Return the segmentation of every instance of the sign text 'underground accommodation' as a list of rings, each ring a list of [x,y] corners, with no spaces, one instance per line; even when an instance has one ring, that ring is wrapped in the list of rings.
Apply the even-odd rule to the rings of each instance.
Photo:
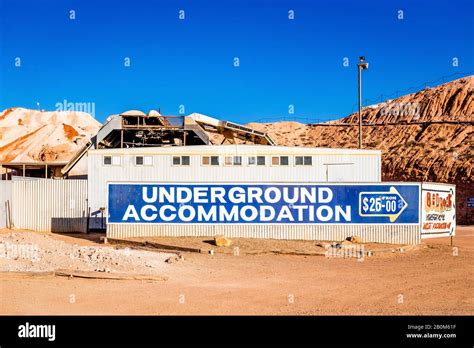
[[[343,224],[392,223],[419,223],[419,186],[415,185],[303,185],[281,184],[154,184],[124,183],[110,183],[108,189],[109,198],[108,223],[236,223],[241,224],[250,223],[267,224],[290,223],[312,224],[325,223]]]

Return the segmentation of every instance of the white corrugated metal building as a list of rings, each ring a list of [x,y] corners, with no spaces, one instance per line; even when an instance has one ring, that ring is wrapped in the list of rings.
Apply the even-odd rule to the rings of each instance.
[[[365,182],[381,182],[381,150],[365,150],[249,145],[200,145],[196,146],[88,150],[89,207],[93,213],[107,207],[107,182],[167,182],[196,183],[231,182],[252,183],[259,182],[278,183]]]
[[[92,217],[89,222],[91,228],[99,228],[105,226],[104,217],[108,215],[107,200],[107,184],[113,182],[164,183],[186,183],[190,184],[209,183],[340,183],[348,182],[376,183],[381,181],[381,151],[375,150],[340,149],[252,145],[198,145],[198,146],[113,149],[88,150],[88,193],[89,205]],[[233,237],[246,237],[292,239],[315,239],[336,240],[352,234],[365,235],[367,240],[386,241],[380,234],[367,236],[375,231],[373,226],[363,229],[357,225],[336,227],[327,225],[298,226],[284,225],[212,225],[122,225],[108,224],[107,229],[107,236],[117,238],[160,235],[173,236],[197,236],[223,234]],[[392,227],[392,235],[406,235],[400,241],[409,243],[416,242],[413,227],[408,226],[402,230]]]
[[[439,224],[440,209],[449,209],[445,205],[451,201],[455,188],[430,190],[430,186],[426,186],[426,194],[437,198],[434,202],[422,204],[421,193],[424,189],[422,183],[381,183],[381,150],[371,150],[275,146],[269,135],[244,126],[199,115],[180,118],[180,125],[173,124],[177,117],[153,116],[132,112],[112,117],[106,124],[69,162],[60,172],[65,176],[81,161],[87,164],[87,181],[40,180],[36,183],[1,183],[0,203],[11,203],[9,216],[15,227],[44,231],[72,232],[106,228],[108,238],[158,236],[210,236],[221,234],[232,237],[321,240],[341,240],[352,235],[359,235],[364,242],[399,243],[417,244],[421,241],[422,225],[426,234],[454,235],[455,217]],[[269,192],[298,192],[299,187],[305,194],[274,200]],[[194,187],[197,196],[183,203],[178,192]],[[203,200],[201,193],[206,194],[207,190],[212,193],[219,192],[220,202]],[[161,193],[156,201],[145,192],[158,188]],[[331,198],[325,202],[315,191],[330,192]],[[198,212],[199,218],[193,220],[181,214]],[[207,132],[219,134],[224,140],[212,140]],[[264,199],[254,199],[257,192],[268,194]],[[0,218],[6,222],[7,210],[0,210]],[[265,212],[279,214],[270,220]],[[236,192],[242,193],[241,200],[232,195]],[[241,217],[234,218],[234,207]],[[135,209],[140,209],[140,216],[134,214]],[[292,214],[299,214],[294,220]],[[221,145],[226,141],[232,144]]]

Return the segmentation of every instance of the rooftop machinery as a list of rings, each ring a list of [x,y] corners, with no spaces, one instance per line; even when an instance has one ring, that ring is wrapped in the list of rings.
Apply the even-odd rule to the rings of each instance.
[[[97,134],[74,155],[61,171],[64,176],[73,168],[90,149],[132,148],[141,147],[181,146],[194,145],[216,145],[210,137],[210,133],[223,135],[220,145],[226,143],[235,144],[237,140],[243,143],[247,143],[273,146],[276,142],[266,133],[236,123],[220,120],[197,113],[193,113],[187,116],[164,116],[154,110],[150,111],[148,115],[140,111],[132,110],[118,115],[110,116]]]

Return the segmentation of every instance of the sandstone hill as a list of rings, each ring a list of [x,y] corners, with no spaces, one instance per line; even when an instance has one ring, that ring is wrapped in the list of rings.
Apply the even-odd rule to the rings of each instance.
[[[35,162],[68,161],[75,152],[93,135],[97,132],[101,124],[88,114],[83,112],[45,112],[21,108],[9,108],[0,113],[0,162]]]
[[[457,200],[459,222],[474,223],[474,208],[467,208],[466,197],[474,197],[474,75],[427,89],[376,105],[363,108],[363,147],[383,150],[383,181],[430,181],[456,184],[458,189]],[[249,126],[268,132],[279,145],[351,148],[358,148],[358,114],[356,113],[342,119],[322,124],[307,125],[294,122],[280,122],[268,124],[251,123]]]

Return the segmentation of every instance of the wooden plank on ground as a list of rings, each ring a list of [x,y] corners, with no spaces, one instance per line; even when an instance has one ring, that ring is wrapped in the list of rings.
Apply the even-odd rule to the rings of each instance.
[[[58,271],[40,272],[0,272],[1,276],[26,278],[35,278],[39,279],[44,278],[52,278],[56,276],[65,277],[91,279],[123,280],[136,280],[159,281],[164,281],[168,280],[168,277],[163,276],[143,274],[121,273],[112,273],[88,271],[69,270],[61,269],[56,270]]]
[[[30,277],[37,278],[50,278],[54,277],[54,272],[50,271],[38,272],[12,272],[7,271],[3,272],[0,272],[1,276],[16,277],[27,277],[32,278]]]
[[[69,270],[59,269],[54,272],[55,276],[60,276],[76,278],[97,279],[120,280],[141,280],[160,281],[164,281],[168,280],[168,277],[162,276],[143,274],[119,273],[111,273],[101,272],[87,271]]]
[[[200,248],[182,247],[183,246],[168,245],[152,242],[144,241],[144,242],[128,240],[116,239],[111,238],[107,238],[107,242],[113,245],[126,246],[138,248],[146,248],[147,250],[166,251],[174,251],[189,252],[202,253],[202,250]]]

